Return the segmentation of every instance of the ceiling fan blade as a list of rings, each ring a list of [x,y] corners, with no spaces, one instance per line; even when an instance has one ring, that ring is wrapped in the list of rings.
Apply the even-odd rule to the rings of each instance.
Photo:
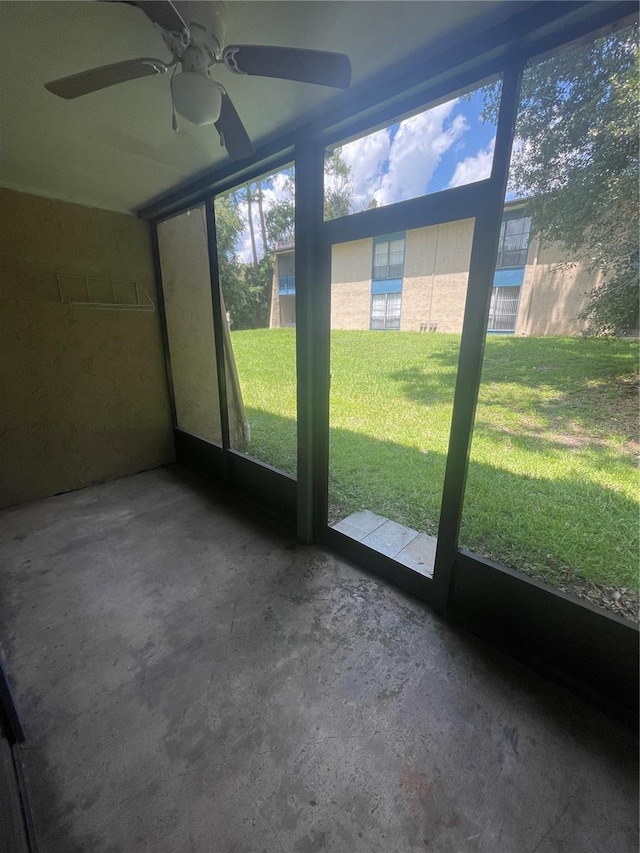
[[[241,74],[279,78],[340,88],[348,88],[351,80],[351,66],[349,58],[346,54],[295,48],[255,45],[231,45],[226,47],[223,53],[223,61],[231,71]]]
[[[255,152],[253,145],[241,120],[228,94],[223,93],[220,117],[214,124],[220,134],[224,146],[232,159],[243,159],[251,157]]]
[[[122,0],[128,4],[136,6],[142,10],[153,23],[157,24],[163,29],[169,32],[181,33],[183,31],[189,32],[188,26],[171,1],[172,0]]]
[[[67,99],[73,99],[81,96],[116,84],[143,77],[166,72],[168,67],[162,61],[151,58],[128,60],[103,66],[53,81],[46,83],[45,88],[57,96]]]

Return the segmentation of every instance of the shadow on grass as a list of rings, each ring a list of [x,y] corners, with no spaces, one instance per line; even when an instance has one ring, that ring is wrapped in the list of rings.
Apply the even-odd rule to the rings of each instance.
[[[564,476],[540,478],[511,472],[489,463],[471,462],[460,540],[462,546],[513,568],[553,582],[570,576],[620,587],[635,587],[638,546],[637,503],[617,491],[589,481]],[[365,508],[413,528],[434,534],[437,529],[446,457],[441,453],[420,450],[340,429],[332,429],[330,444],[330,510],[333,521]],[[252,444],[245,449],[250,455],[284,470],[289,470],[281,463],[295,453],[295,421],[260,410],[252,410]]]
[[[441,372],[435,374],[426,367],[424,368],[417,366],[390,373],[388,378],[399,384],[403,395],[409,400],[426,406],[441,403],[451,404],[453,399],[457,372],[457,366],[458,356],[445,353],[434,353],[429,355],[428,361],[435,361],[450,366],[450,370],[445,373]]]
[[[612,437],[631,444],[630,451],[638,450],[632,445],[637,439],[637,371],[638,341],[571,338],[505,338],[488,338],[483,367],[478,413],[478,427],[487,433],[495,431],[497,436],[508,432],[516,440],[535,441],[562,449],[595,445],[605,446]],[[453,400],[457,368],[457,351],[450,350],[444,341],[442,347],[426,354],[424,367],[419,365],[388,374],[388,378],[398,383],[405,399],[427,406]],[[492,425],[494,409],[502,409],[520,417],[517,431]],[[530,399],[529,391],[540,392],[536,399]],[[542,419],[543,425],[531,423],[531,419]],[[429,365],[438,365],[436,372]]]

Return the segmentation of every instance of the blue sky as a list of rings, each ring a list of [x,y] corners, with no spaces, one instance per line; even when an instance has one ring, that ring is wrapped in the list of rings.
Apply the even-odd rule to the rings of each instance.
[[[495,137],[496,128],[494,124],[483,122],[480,117],[482,106],[482,93],[476,92],[470,101],[458,101],[457,110],[466,118],[468,129],[458,142],[444,153],[434,173],[428,191],[433,192],[447,188],[458,164],[466,158],[476,159],[479,152],[485,151],[492,148]]]
[[[482,94],[476,91],[470,99],[455,99],[413,116],[390,128],[386,128],[342,146],[340,153],[350,166],[354,187],[354,210],[364,209],[374,197],[380,205],[387,204],[468,183],[488,177],[491,166],[496,126],[481,121]]]

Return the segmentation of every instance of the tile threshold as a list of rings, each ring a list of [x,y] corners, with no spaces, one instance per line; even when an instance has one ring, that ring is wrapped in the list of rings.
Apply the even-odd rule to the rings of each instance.
[[[360,510],[333,524],[333,528],[355,540],[361,542],[379,552],[391,557],[406,566],[428,577],[432,577],[435,557],[436,538],[366,510]]]

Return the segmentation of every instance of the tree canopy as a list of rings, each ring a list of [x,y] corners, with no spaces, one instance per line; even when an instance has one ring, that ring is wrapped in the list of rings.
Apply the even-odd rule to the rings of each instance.
[[[325,160],[325,195],[324,214],[326,219],[331,219],[346,215],[351,211],[353,190],[350,167],[341,156],[339,151],[335,150]],[[278,242],[292,242],[295,236],[295,182],[293,168],[287,171],[287,179],[284,187],[283,198],[271,207],[265,215],[268,238],[272,245]]]
[[[242,264],[238,258],[239,244],[245,229],[245,222],[240,207],[241,193],[232,193],[216,198],[215,205],[216,231],[219,275],[226,308],[232,320],[233,328],[240,329],[256,328],[268,324],[268,290],[271,280],[271,269],[265,269],[264,259],[258,262],[256,267],[251,264]]]
[[[295,185],[294,170],[291,168],[285,171],[286,178],[282,190],[282,198],[272,205],[265,215],[265,219],[267,238],[273,250],[277,242],[289,242],[294,240],[295,222]]]
[[[350,167],[342,157],[340,153],[336,148],[325,161],[325,200],[324,211],[325,219],[329,220],[348,215],[351,211],[352,206],[353,186]]]
[[[528,198],[533,227],[544,243],[557,242],[591,271],[598,269],[603,273],[603,283],[592,290],[581,316],[590,334],[623,334],[638,327],[638,244],[639,222],[638,187],[638,33],[635,26],[570,49],[527,68],[524,74],[509,181],[511,191]],[[485,89],[484,118],[496,122],[500,95],[495,87]]]
[[[295,181],[293,168],[285,170],[285,179],[281,187],[278,199],[266,206],[264,185],[269,186],[269,179],[255,182],[216,199],[215,204],[219,272],[224,298],[234,329],[249,329],[267,326],[273,272],[272,255],[276,242],[293,242],[295,234]],[[351,210],[352,185],[349,167],[336,150],[326,161],[325,171],[328,176],[325,205],[325,217],[330,218],[345,215]],[[247,233],[251,248],[251,262],[243,263],[239,258],[241,243]],[[253,221],[257,213],[258,222]]]

